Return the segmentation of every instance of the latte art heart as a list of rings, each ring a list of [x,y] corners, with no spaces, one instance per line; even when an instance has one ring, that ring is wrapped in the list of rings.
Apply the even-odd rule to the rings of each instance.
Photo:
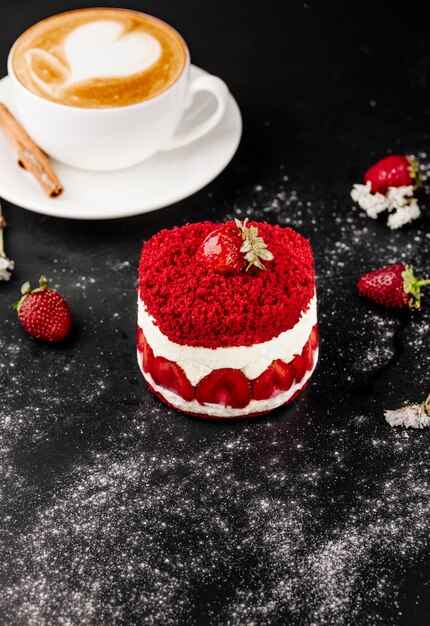
[[[77,28],[69,34],[64,43],[64,55],[67,61],[67,65],[61,62],[58,57],[45,50],[36,48],[27,50],[25,57],[28,64],[28,71],[34,81],[42,90],[52,95],[58,94],[59,90],[84,80],[102,78],[126,76],[143,72],[156,62],[161,54],[161,47],[157,39],[142,31],[131,33],[123,34],[123,27],[119,22],[100,20],[83,25]],[[44,63],[47,70],[46,75],[48,80],[44,80],[43,70],[38,72],[40,63]]]
[[[72,106],[120,106],[137,102],[161,92],[175,81],[185,66],[186,56],[185,47],[176,32],[168,26],[154,18],[132,11],[117,9],[87,9],[58,15],[43,21],[31,28],[18,40],[13,60],[13,66],[17,76],[25,86],[41,96]]]
[[[161,54],[161,47],[159,42],[151,35],[142,31],[133,32],[124,34],[122,25],[113,21],[97,21],[78,27],[67,37],[64,46],[65,56],[70,67],[71,73],[68,83],[72,83],[91,78],[125,76],[145,71],[158,60]]]

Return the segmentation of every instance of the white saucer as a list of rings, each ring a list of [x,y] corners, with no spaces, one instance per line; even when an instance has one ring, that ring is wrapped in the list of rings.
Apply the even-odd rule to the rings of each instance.
[[[75,169],[53,160],[53,166],[65,188],[64,194],[54,199],[47,198],[33,177],[18,167],[15,154],[0,128],[0,197],[29,210],[48,215],[76,219],[102,219],[119,218],[144,213],[170,205],[187,197],[201,189],[216,177],[227,165],[237,150],[242,130],[241,114],[234,98],[230,95],[230,102],[223,120],[216,128],[204,137],[185,147],[168,152],[162,152],[134,167],[116,172],[98,173]],[[212,104],[211,96],[197,100],[187,113],[184,123],[195,123],[206,116]],[[6,77],[0,80],[0,100],[15,113],[10,91],[10,79]],[[198,76],[205,73],[201,68],[191,66],[191,77]]]

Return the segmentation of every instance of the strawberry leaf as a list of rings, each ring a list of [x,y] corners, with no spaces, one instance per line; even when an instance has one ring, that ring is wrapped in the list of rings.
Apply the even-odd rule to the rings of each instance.
[[[258,227],[254,226],[247,226],[248,218],[247,218],[242,222],[235,217],[235,223],[238,229],[240,230],[243,241],[240,252],[244,253],[245,259],[249,263],[245,270],[248,271],[253,265],[261,270],[265,270],[266,268],[261,260],[269,261],[273,260],[274,257],[268,248],[267,245],[262,237],[258,235]]]
[[[414,275],[413,270],[413,266],[407,265],[406,264],[405,269],[402,273],[404,291],[411,296],[409,303],[409,307],[412,309],[416,308],[420,308],[421,294],[421,287],[425,286],[430,284],[430,280],[419,278]]]

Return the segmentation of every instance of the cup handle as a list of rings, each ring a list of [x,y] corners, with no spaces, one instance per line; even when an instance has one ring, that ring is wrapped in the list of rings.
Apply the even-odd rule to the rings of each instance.
[[[188,130],[175,134],[161,150],[166,151],[182,147],[200,138],[210,132],[220,122],[224,115],[228,104],[229,96],[229,91],[227,86],[220,78],[210,75],[206,75],[195,78],[189,85],[186,100],[185,109],[191,107],[195,94],[201,91],[206,91],[212,93],[215,97],[217,101],[217,108],[209,118],[197,124]]]

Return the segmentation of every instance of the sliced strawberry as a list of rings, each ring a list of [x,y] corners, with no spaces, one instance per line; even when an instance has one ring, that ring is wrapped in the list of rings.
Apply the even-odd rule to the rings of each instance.
[[[300,355],[296,355],[293,360],[292,363],[293,368],[295,373],[295,381],[298,382],[302,379],[306,372],[306,368],[305,359]]]
[[[294,371],[292,366],[278,359],[273,361],[271,364],[262,374],[252,381],[252,394],[254,399],[259,400],[270,398],[290,388],[294,381]]]
[[[295,356],[292,362],[295,374],[295,381],[297,382],[301,381],[307,371],[311,370],[313,365],[313,353],[311,341],[311,338],[309,338],[302,350],[301,354]]]
[[[152,349],[149,345],[147,341],[141,328],[138,325],[137,330],[137,346],[138,350],[142,353],[142,366],[145,371],[149,371],[151,362],[154,357]]]
[[[150,363],[150,367],[149,371],[155,383],[160,386],[174,392],[183,398],[188,401],[192,401],[194,397],[194,389],[193,387],[187,378],[185,373],[181,367],[175,363],[160,356],[152,359]]]
[[[309,372],[312,368],[313,364],[313,351],[312,347],[311,338],[309,338],[302,351],[301,355],[304,360],[305,364],[305,370]]]
[[[310,341],[312,348],[312,350],[315,350],[318,346],[318,341],[319,337],[318,330],[318,326],[316,323],[312,329],[309,341]]]
[[[219,404],[236,408],[243,408],[248,405],[251,399],[251,389],[250,382],[241,371],[228,368],[224,368],[215,370],[201,380],[197,386],[196,395],[196,399],[202,404],[208,403]]]

